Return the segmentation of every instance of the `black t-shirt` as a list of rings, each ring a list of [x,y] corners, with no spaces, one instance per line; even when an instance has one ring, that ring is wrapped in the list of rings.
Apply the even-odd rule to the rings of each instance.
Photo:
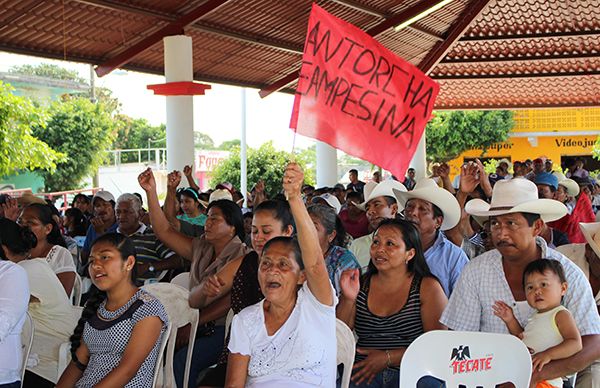
[[[356,183],[349,183],[346,188],[347,190],[352,189],[353,191],[363,193],[363,188],[364,190],[365,183],[361,181],[357,181]]]

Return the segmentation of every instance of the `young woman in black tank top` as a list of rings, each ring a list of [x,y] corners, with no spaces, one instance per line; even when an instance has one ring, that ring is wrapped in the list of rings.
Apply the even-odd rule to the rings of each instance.
[[[427,330],[445,329],[438,321],[447,302],[443,289],[436,278],[432,276],[425,261],[416,227],[410,221],[389,219],[382,222],[375,231],[370,253],[371,259],[367,273],[360,278],[357,270],[347,271],[342,275],[341,282],[342,293],[336,316],[357,332],[358,337],[356,358],[350,387],[397,387],[399,383],[399,367],[403,354],[412,341]]]

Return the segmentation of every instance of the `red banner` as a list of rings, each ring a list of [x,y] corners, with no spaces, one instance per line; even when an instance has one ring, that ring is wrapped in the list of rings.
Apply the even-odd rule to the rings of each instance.
[[[431,115],[435,99],[439,91],[439,85],[413,65],[395,55],[362,30],[332,15],[313,3],[304,50],[303,61],[296,93],[290,126],[303,135],[323,141],[338,149],[388,170],[402,180]]]

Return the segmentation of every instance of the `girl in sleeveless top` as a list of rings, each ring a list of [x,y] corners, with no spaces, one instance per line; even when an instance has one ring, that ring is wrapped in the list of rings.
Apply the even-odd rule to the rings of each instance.
[[[410,221],[390,219],[382,222],[374,233],[370,254],[371,258],[367,273],[359,279],[359,270],[350,270],[343,273],[340,282],[342,293],[336,315],[358,334],[357,352],[350,387],[379,387],[383,388],[399,386],[399,366],[405,350],[419,335],[429,330],[446,329],[438,321],[447,302],[443,289],[436,278],[432,276],[424,258],[417,229]]]

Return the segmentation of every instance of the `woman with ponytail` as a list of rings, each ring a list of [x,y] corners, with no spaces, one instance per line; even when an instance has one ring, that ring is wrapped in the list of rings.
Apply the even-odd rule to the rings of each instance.
[[[28,228],[19,226],[14,222],[7,219],[0,219],[0,235],[2,239],[2,250],[7,259],[25,269],[29,285],[28,302],[28,310],[34,322],[35,330],[30,358],[35,361],[26,371],[23,387],[33,387],[38,388],[53,387],[57,379],[58,354],[60,345],[68,340],[78,319],[61,284],[48,263],[42,258],[31,258],[31,253],[37,243],[36,235]]]
[[[75,263],[72,255],[66,247],[66,243],[61,233],[59,226],[53,218],[53,212],[51,206],[35,203],[24,208],[17,220],[19,224],[30,228],[37,238],[37,245],[31,250],[31,256],[35,258],[44,258],[53,270],[63,287],[67,296],[70,296],[74,285],[76,270]]]
[[[135,248],[131,240],[119,233],[108,233],[99,237],[92,245],[89,260],[89,274],[93,284],[91,295],[86,304],[84,310],[71,338],[71,348],[72,360],[57,383],[57,387],[151,387],[162,337],[169,321],[163,306],[154,296],[135,286]]]

